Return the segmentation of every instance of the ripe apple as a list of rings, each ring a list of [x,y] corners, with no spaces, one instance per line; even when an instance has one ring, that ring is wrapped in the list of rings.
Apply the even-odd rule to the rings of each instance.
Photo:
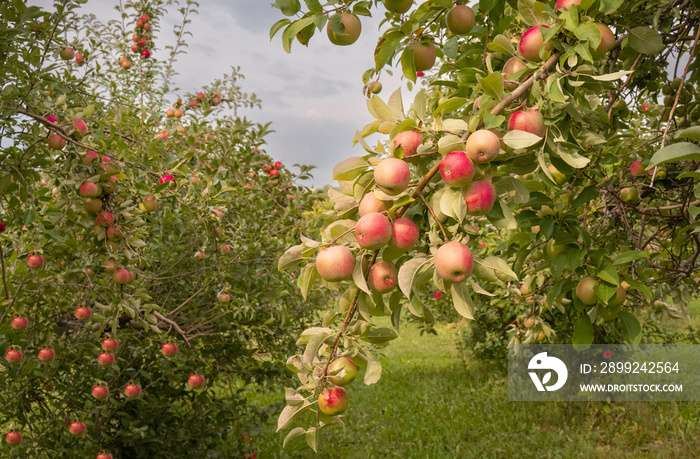
[[[69,429],[69,431],[72,435],[77,436],[81,436],[85,433],[86,429],[86,424],[81,422],[71,422]]]
[[[464,35],[469,33],[475,25],[476,21],[475,15],[473,9],[465,5],[456,5],[447,12],[446,19],[446,24],[449,31],[456,35]]]
[[[321,412],[327,415],[335,415],[341,413],[347,409],[349,400],[347,393],[343,387],[332,387],[324,390],[318,399],[318,405]]]
[[[203,251],[198,251],[194,254],[194,258],[199,260],[203,260],[206,259],[206,253]]]
[[[321,250],[318,254],[315,262],[317,271],[320,277],[329,282],[336,282],[351,278],[354,270],[354,257],[350,249],[345,246],[332,246]]]
[[[510,117],[508,123],[508,130],[520,130],[532,133],[540,137],[544,137],[545,133],[545,126],[542,114],[538,110],[521,111],[515,111]]]
[[[122,229],[116,226],[111,226],[113,227],[109,227],[106,233],[108,239],[112,241],[118,241],[124,239],[125,235],[125,234]]]
[[[230,295],[225,293],[220,293],[217,298],[219,303],[226,303],[230,302]]]
[[[576,296],[580,299],[583,304],[588,305],[593,305],[597,303],[598,299],[597,295],[595,291],[595,286],[597,285],[597,281],[590,277],[583,277],[579,282],[576,288],[575,292]]]
[[[198,105],[198,104],[197,100],[193,100],[195,99],[191,100],[190,100],[188,104],[189,104],[190,107],[197,107]]]
[[[336,359],[330,364],[328,369],[329,375],[328,380],[336,386],[344,386],[349,384],[355,380],[358,375],[358,367],[353,361],[353,360],[347,357],[341,357]]]
[[[500,140],[497,135],[489,130],[481,129],[471,134],[467,140],[465,149],[467,154],[472,161],[482,164],[490,162],[498,156],[500,151]]]
[[[8,349],[6,353],[6,360],[10,363],[14,364],[18,363],[22,360],[23,356],[23,355],[22,351],[14,349]]]
[[[631,164],[629,169],[632,176],[642,176],[646,174],[645,168],[641,160],[636,160]]]
[[[98,226],[107,227],[113,225],[115,221],[115,217],[112,213],[105,211],[100,211],[96,217],[96,223]]]
[[[556,9],[560,9],[562,8],[566,9],[570,9],[572,5],[579,5],[581,4],[581,0],[557,0],[555,6]]]
[[[62,60],[70,60],[74,59],[75,55],[75,50],[71,47],[65,47],[60,50],[59,54]]]
[[[147,14],[143,14],[140,19],[143,23],[147,22],[151,19],[150,18]]]
[[[502,72],[506,80],[510,79],[511,76],[520,71],[528,67],[517,57],[511,57],[504,65]],[[516,89],[519,85],[517,83],[510,81],[512,82],[506,82],[504,83],[507,89],[512,90]]]
[[[149,58],[151,54],[149,50],[146,49],[141,52],[141,56],[144,58]]]
[[[388,210],[391,205],[387,203],[378,199],[373,192],[368,192],[362,199],[359,205],[358,211],[360,217],[361,217],[369,213],[376,212],[382,213]]]
[[[435,45],[432,41],[426,40],[422,40],[414,43],[413,46],[413,50],[414,56],[413,56],[415,67],[417,71],[426,71],[433,67],[437,57]]]
[[[418,147],[423,143],[423,136],[421,133],[414,131],[404,131],[395,135],[392,141],[395,149],[401,147],[404,154],[404,160],[408,161],[410,157],[415,155]]]
[[[142,203],[143,207],[146,212],[153,212],[157,210],[158,206],[158,204],[156,198],[152,196],[148,196],[143,199]]]
[[[188,379],[188,385],[196,389],[203,387],[205,384],[205,377],[201,375],[195,374],[191,374]]]
[[[624,202],[628,204],[634,205],[638,203],[639,197],[639,192],[636,186],[627,187],[620,190],[620,199]]]
[[[177,118],[181,118],[183,116],[184,112],[180,109],[176,109],[174,112],[174,117]]]
[[[98,159],[99,155],[96,152],[92,151],[86,151],[85,155],[82,156],[81,159],[82,162],[87,165],[89,164],[96,159]]]
[[[29,255],[27,262],[28,266],[32,268],[41,268],[44,264],[44,258],[43,256],[32,254],[34,255]]]
[[[535,324],[535,319],[531,317],[528,317],[523,323],[524,326],[529,329],[533,327]]]
[[[92,396],[97,399],[100,400],[104,400],[108,398],[109,396],[109,390],[107,386],[103,385],[94,385],[92,391]]]
[[[190,181],[192,185],[197,185],[201,184],[201,179],[197,176],[192,176]]]
[[[212,104],[215,105],[219,105],[222,101],[223,100],[219,97],[214,97],[212,100]]]
[[[53,349],[49,349],[41,348],[38,354],[39,361],[40,360],[45,362],[49,362],[55,359],[55,352]]]
[[[393,196],[401,193],[407,188],[411,178],[410,169],[406,162],[397,158],[388,158],[381,161],[376,167],[374,173],[374,178],[378,187],[387,194]]]
[[[473,163],[465,151],[453,151],[442,158],[439,168],[440,174],[443,180],[449,185],[456,188],[460,188],[469,184],[474,176],[475,172]]]
[[[277,169],[273,169],[269,172],[269,176],[276,177],[279,175],[279,171]]]
[[[132,66],[132,62],[128,60],[124,60],[121,64],[122,68],[127,69],[128,69]]]
[[[135,45],[132,45],[130,49],[131,49],[133,53],[138,53],[139,51],[139,45],[137,44],[133,44]]]
[[[16,445],[22,442],[22,438],[23,438],[22,434],[19,432],[13,431],[9,431],[6,436],[6,442],[10,445]]]
[[[49,148],[53,149],[54,150],[61,150],[65,147],[66,143],[66,141],[63,137],[58,134],[50,134],[48,137],[48,141],[47,141]]]
[[[75,313],[76,318],[77,318],[82,321],[87,321],[91,318],[92,314],[92,312],[91,308],[85,307],[77,307]]]
[[[112,273],[112,278],[115,283],[120,284],[124,284],[128,283],[131,279],[131,275],[129,271],[123,268],[119,269],[118,269]]]
[[[446,281],[455,282],[460,282],[466,279],[472,274],[473,266],[473,257],[469,248],[461,242],[453,241],[442,245],[436,252],[434,257],[435,269],[438,275]]]
[[[368,286],[371,291],[376,293],[383,294],[393,290],[396,285],[398,272],[395,266],[391,263],[383,261],[373,265],[370,269],[367,281]]]
[[[115,355],[110,353],[100,353],[98,357],[98,363],[103,366],[106,367],[111,367],[114,363],[115,359]]]
[[[219,247],[219,253],[222,255],[226,255],[230,254],[230,246],[226,244],[224,244]]]
[[[408,218],[402,217],[395,220],[392,225],[392,236],[388,244],[393,249],[401,251],[407,251],[413,248],[419,240],[419,230],[416,224]]]
[[[483,181],[474,181],[464,190],[464,196],[467,208],[467,215],[480,216],[488,214],[495,204],[497,197],[496,193],[493,187],[489,182]]]
[[[529,61],[536,62],[542,61],[539,54],[541,48],[543,48],[547,51],[551,51],[554,47],[554,43],[550,40],[546,42],[543,41],[543,37],[539,26],[535,26],[528,29],[521,38],[519,44],[519,51],[522,57]],[[542,28],[550,28],[547,26],[543,25]]]
[[[204,100],[205,98],[205,97],[204,93],[200,92],[199,91],[196,95],[196,98],[199,100]]]
[[[360,247],[372,250],[377,250],[384,246],[390,241],[392,234],[392,226],[390,220],[382,214],[376,213],[370,213],[360,218],[355,227],[355,237],[357,242]]]
[[[99,199],[98,199],[89,198],[84,201],[83,206],[86,211],[92,213],[96,214],[100,212],[102,210],[103,202]]]
[[[596,25],[600,31],[601,35],[601,41],[598,47],[590,50],[592,56],[599,59],[605,57],[608,53],[614,46],[615,42],[615,38],[610,28],[606,25],[600,23],[596,23]]]
[[[140,396],[142,390],[140,385],[131,383],[126,385],[125,390],[125,395],[130,398],[136,398]]]
[[[86,182],[80,186],[80,190],[79,192],[81,197],[89,198],[93,198],[98,197],[101,193],[101,186],[92,182]]]
[[[402,14],[406,12],[410,9],[413,4],[413,0],[383,0],[383,4],[386,9],[390,12],[395,13]]]
[[[107,338],[103,340],[102,345],[102,349],[109,352],[115,352],[118,348],[119,342],[115,339],[109,338]]]
[[[567,176],[558,170],[554,165],[550,164],[548,167],[548,170],[554,179],[554,182],[558,185],[562,185],[567,182]]]
[[[167,109],[165,113],[167,117],[171,118],[174,117],[174,110],[172,109]]]
[[[168,342],[162,345],[162,354],[166,357],[173,357],[173,356],[177,355],[179,349],[178,348],[177,344]]]
[[[102,452],[97,455],[96,459],[113,459],[113,456],[104,452]]]
[[[79,120],[73,120],[72,124],[75,130],[74,132],[78,137],[82,137],[86,135],[88,132],[88,128],[86,124],[83,120],[77,119]]]
[[[28,326],[28,319],[25,318],[20,316],[15,316],[12,321],[11,325],[14,330],[21,331],[25,331]]]
[[[331,43],[340,46],[345,46],[353,44],[359,37],[361,32],[361,21],[356,15],[345,12],[337,13],[328,21],[327,30],[327,34]],[[331,22],[340,14],[340,20],[344,27],[345,34],[341,35],[334,32],[331,27]]]

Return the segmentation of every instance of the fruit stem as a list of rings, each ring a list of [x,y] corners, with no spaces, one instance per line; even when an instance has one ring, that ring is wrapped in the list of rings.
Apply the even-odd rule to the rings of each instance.
[[[424,203],[429,212],[435,221],[439,226],[443,234],[444,240],[448,242],[448,238],[444,228],[441,223],[437,218],[433,210],[426,200],[422,194],[420,194],[420,198]]]

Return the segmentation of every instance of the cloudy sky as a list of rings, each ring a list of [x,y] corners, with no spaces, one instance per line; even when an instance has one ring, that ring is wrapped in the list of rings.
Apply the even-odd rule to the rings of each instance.
[[[186,55],[180,55],[176,85],[184,91],[193,91],[229,71],[232,66],[240,66],[245,78],[242,82],[243,91],[255,93],[262,101],[262,109],[249,110],[239,113],[254,121],[263,123],[270,122],[276,132],[267,137],[269,154],[287,165],[296,163],[315,165],[313,185],[321,187],[331,181],[331,169],[338,162],[349,156],[364,154],[360,146],[352,147],[354,132],[371,121],[362,92],[362,73],[373,65],[373,52],[378,36],[378,26],[384,11],[373,11],[374,18],[362,18],[363,33],[353,46],[341,47],[330,44],[325,33],[316,33],[308,48],[295,42],[289,55],[281,46],[281,32],[270,42],[269,28],[283,16],[279,10],[271,7],[273,0],[200,0],[199,14],[191,17],[189,47]],[[103,21],[113,18],[116,0],[90,0],[82,9]],[[162,20],[160,35],[157,39],[160,47],[173,40],[172,28],[181,17],[174,10]],[[384,88],[381,95],[384,99],[403,82],[399,79],[382,76]],[[52,9],[51,0],[30,0],[29,3]],[[156,52],[154,58],[165,58],[165,52]]]

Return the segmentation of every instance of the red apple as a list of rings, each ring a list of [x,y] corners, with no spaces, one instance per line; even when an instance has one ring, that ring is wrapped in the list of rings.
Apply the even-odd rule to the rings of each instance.
[[[27,262],[28,266],[32,268],[41,268],[44,264],[44,258],[43,256],[32,254],[34,255],[29,255]]]
[[[21,331],[25,331],[28,326],[28,319],[25,318],[20,316],[15,316],[12,321],[11,325],[14,330]]]
[[[85,155],[81,156],[81,160],[85,165],[89,164],[96,159],[98,159],[99,155],[96,152],[92,151],[86,151]]]
[[[104,452],[102,452],[97,455],[96,459],[113,459],[113,456]]]
[[[131,280],[131,276],[129,271],[123,268],[121,268],[113,272],[112,277],[114,282],[118,284],[125,284]]]
[[[52,349],[47,349],[43,348],[39,350],[38,356],[39,360],[46,362],[49,362],[55,359],[55,351]]]
[[[86,135],[88,131],[88,128],[86,124],[83,120],[77,119],[79,120],[73,120],[72,124],[75,130],[74,132],[79,136],[77,137],[82,137]]]
[[[77,318],[82,321],[87,321],[91,318],[92,314],[92,312],[91,308],[83,307],[77,307],[75,313],[76,318]]]
[[[610,28],[606,25],[600,23],[596,23],[596,25],[600,31],[601,35],[601,41],[598,47],[594,49],[591,49],[591,55],[595,58],[604,58],[614,46],[615,42],[615,38]]]
[[[150,51],[146,49],[141,52],[141,56],[144,58],[149,58],[151,54],[151,52]]]
[[[101,211],[97,216],[96,219],[96,223],[98,226],[107,227],[113,225],[115,221],[115,218],[113,214],[109,212],[105,211]]]
[[[473,266],[473,257],[469,248],[460,242],[453,241],[442,245],[436,252],[434,257],[435,265],[435,269],[438,275],[446,281],[455,282],[462,282],[472,274]]]
[[[195,374],[191,374],[188,379],[188,385],[196,389],[199,388],[203,387],[205,384],[205,377],[201,375]]]
[[[81,197],[94,198],[100,196],[101,192],[101,186],[92,182],[86,182],[80,186],[80,190],[79,192]]]
[[[529,61],[536,62],[542,61],[539,54],[540,49],[544,48],[547,51],[551,51],[554,47],[554,43],[550,40],[543,42],[543,37],[540,29],[537,25],[528,29],[521,38],[519,44],[519,51],[522,57]],[[550,28],[547,26],[543,25],[542,28]]]
[[[556,9],[570,9],[572,5],[579,5],[581,4],[581,0],[557,0],[555,6]]]
[[[119,343],[116,339],[111,338],[107,338],[103,340],[102,345],[102,349],[109,352],[114,352],[118,349]]]
[[[16,445],[22,442],[22,438],[23,438],[22,434],[19,432],[13,431],[9,431],[6,436],[6,442],[10,445]]]
[[[392,196],[397,195],[404,191],[408,186],[411,177],[410,168],[406,162],[397,158],[388,158],[381,161],[376,167],[374,173],[374,178],[378,187],[387,194]]]
[[[188,103],[190,107],[197,107],[198,105],[198,104],[197,100],[194,99],[190,100],[189,103]]]
[[[69,429],[69,431],[72,435],[77,436],[81,436],[85,433],[86,429],[86,424],[81,422],[71,422]]]
[[[75,50],[71,47],[65,47],[60,50],[59,54],[62,60],[70,60],[74,59],[75,55]]]
[[[106,367],[111,367],[114,363],[115,359],[115,355],[110,353],[100,353],[98,357],[98,363],[103,366]]]
[[[126,60],[121,63],[122,68],[127,69],[128,69],[132,66],[132,62],[128,60]]]
[[[176,355],[177,355],[179,349],[178,348],[177,344],[172,343],[168,342],[169,343],[164,343],[162,346],[162,354],[167,357],[172,357]]]
[[[493,207],[497,198],[496,192],[491,184],[485,181],[474,181],[464,192],[464,196],[467,208],[467,215],[478,216],[486,215]]]
[[[382,214],[376,213],[370,213],[360,218],[355,227],[355,238],[360,247],[372,250],[377,250],[384,246],[390,241],[392,234],[392,225],[388,218]]]
[[[395,220],[392,225],[392,237],[388,244],[393,249],[401,251],[407,251],[413,248],[419,240],[419,230],[416,224],[408,218],[402,217]]]
[[[467,154],[472,161],[482,164],[490,162],[498,156],[500,151],[500,140],[497,135],[489,130],[482,129],[476,131],[469,136],[467,140],[465,149]]]
[[[423,142],[423,136],[421,133],[414,131],[404,131],[395,135],[392,141],[395,149],[401,147],[403,151],[405,160],[416,154],[418,148]]]
[[[130,398],[136,398],[140,396],[142,390],[140,385],[131,383],[126,385],[125,390],[125,395]]]
[[[61,150],[65,147],[66,143],[66,141],[63,137],[58,134],[50,134],[48,138],[48,147],[54,150]]]
[[[167,109],[165,113],[167,117],[172,118],[170,117],[174,117],[174,110],[172,109]]]
[[[222,255],[229,255],[231,250],[229,245],[225,244],[224,244],[219,247],[219,253]]]
[[[342,387],[332,387],[324,390],[318,399],[318,404],[320,411],[327,415],[335,415],[341,413],[347,409],[349,400],[347,393]]]
[[[107,386],[105,385],[95,385],[94,387],[93,385],[92,393],[93,397],[99,400],[104,400],[108,398],[109,396],[109,390]]]
[[[643,165],[641,160],[636,160],[631,164],[629,169],[632,176],[643,176],[647,173],[646,172],[644,165]]]
[[[156,198],[152,196],[148,196],[143,199],[142,204],[146,212],[153,212],[157,210],[158,206],[158,204]]]
[[[398,272],[395,266],[388,262],[383,261],[375,264],[370,268],[369,275],[367,281],[369,289],[373,292],[381,294],[387,293],[395,288],[397,281]]]
[[[351,278],[354,270],[354,258],[353,254],[347,246],[332,246],[322,249],[317,255],[315,264],[319,276],[325,280],[331,282],[336,282]]]
[[[198,251],[194,254],[194,258],[200,260],[205,260],[206,258],[206,253],[203,251]]]
[[[75,59],[77,65],[80,66],[84,65],[85,61],[84,55],[80,54],[76,54]]]
[[[510,79],[511,76],[528,67],[517,57],[511,57],[504,65],[502,72],[506,80]],[[518,84],[514,82],[504,82],[506,89],[513,90],[517,88]]]
[[[337,386],[344,386],[349,384],[356,379],[358,372],[357,366],[349,357],[341,357],[334,360],[329,366],[328,371],[329,373],[328,380]]]
[[[199,91],[196,95],[196,98],[199,100],[204,100],[205,98],[205,97],[204,93],[200,92]]]
[[[8,349],[6,353],[6,360],[10,363],[14,364],[18,363],[22,360],[23,356],[23,355],[22,351],[14,349]]]
[[[470,183],[475,173],[473,162],[469,157],[465,151],[453,151],[442,158],[439,168],[442,179],[449,185],[456,188],[464,187]]]
[[[542,114],[538,110],[532,109],[534,110],[522,111],[515,111],[510,117],[508,123],[508,130],[520,130],[534,134],[540,137],[544,137],[546,130]]]
[[[183,116],[184,112],[182,110],[178,109],[177,108],[174,112],[174,117],[177,118],[181,118]]]
[[[378,199],[373,192],[368,192],[370,193],[365,194],[360,203],[358,208],[359,216],[361,217],[369,213],[376,212],[382,213],[388,210],[390,206],[389,204],[385,202]]]
[[[220,293],[217,298],[219,303],[229,303],[231,298],[229,294],[225,293]]]
[[[147,22],[151,19],[150,18],[147,14],[143,14],[140,19],[143,23]]]

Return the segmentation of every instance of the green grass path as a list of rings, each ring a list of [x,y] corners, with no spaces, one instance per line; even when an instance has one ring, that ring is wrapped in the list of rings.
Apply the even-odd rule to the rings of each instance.
[[[259,458],[492,458],[635,458],[639,457],[680,458],[700,457],[698,403],[651,403],[585,404],[508,402],[505,375],[490,371],[487,365],[474,365],[464,360],[456,345],[459,339],[459,328],[454,326],[440,327],[438,336],[420,334],[415,326],[408,324],[401,329],[401,337],[384,350],[382,379],[374,386],[365,386],[358,380],[349,389],[350,407],[344,418],[346,427],[330,428],[320,435],[319,454],[315,455],[307,447],[302,437],[295,439],[282,451],[283,434],[268,434],[255,440]]]

